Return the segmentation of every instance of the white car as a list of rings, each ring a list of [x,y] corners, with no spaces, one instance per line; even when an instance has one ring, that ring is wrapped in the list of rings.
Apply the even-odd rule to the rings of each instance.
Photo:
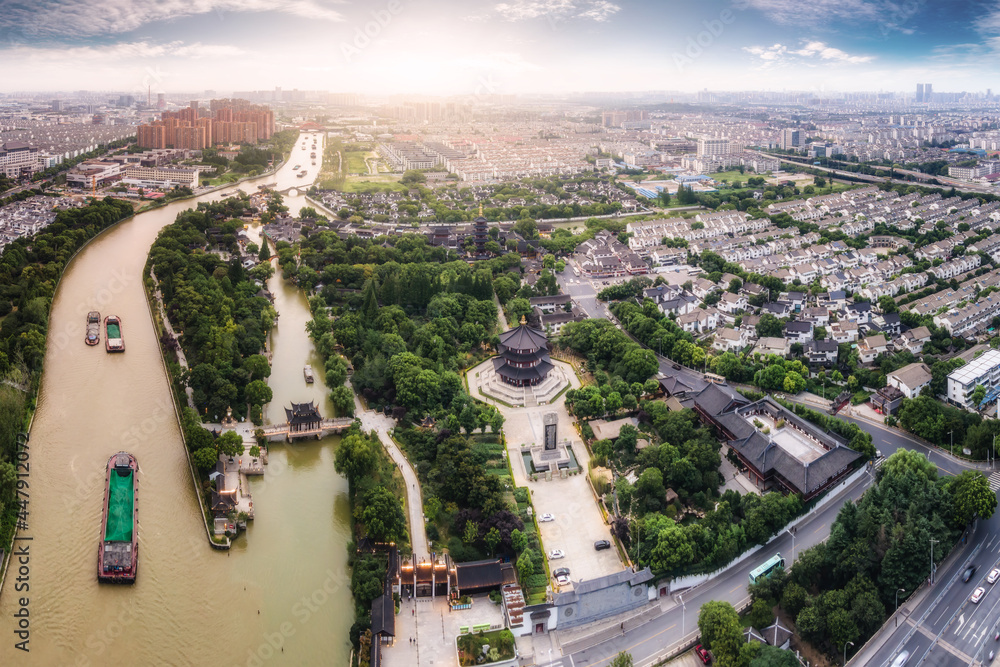
[[[977,587],[969,600],[973,603],[979,603],[984,597],[986,592],[984,587]]]
[[[550,522],[554,521],[554,515],[548,513],[544,513],[539,516],[538,521],[541,522]]]
[[[1000,578],[1000,568],[993,568],[990,572],[987,578],[988,584],[995,584]]]
[[[565,557],[565,551],[558,549],[554,549],[549,554],[549,559],[552,560],[561,559]]]
[[[567,568],[559,568],[554,571],[553,575],[557,582],[561,585],[566,585],[570,583],[570,570]]]

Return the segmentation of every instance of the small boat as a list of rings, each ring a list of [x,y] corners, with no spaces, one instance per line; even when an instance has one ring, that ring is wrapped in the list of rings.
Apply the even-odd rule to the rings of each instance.
[[[293,168],[293,170],[299,170],[301,167],[301,165],[295,165]]]
[[[105,319],[106,351],[110,353],[115,352],[124,352],[125,350],[120,317],[112,315],[108,315]]]
[[[311,384],[314,382],[314,376],[312,366],[308,364],[304,366],[304,375],[306,383]]]
[[[130,453],[122,451],[115,454],[108,461],[106,475],[106,488],[103,503],[102,530],[98,554],[98,581],[105,583],[134,583],[136,578],[138,545],[137,532],[136,482],[137,464],[136,459]]]
[[[86,333],[85,342],[89,345],[93,346],[99,344],[100,334],[100,315],[98,311],[89,311],[87,318]]]

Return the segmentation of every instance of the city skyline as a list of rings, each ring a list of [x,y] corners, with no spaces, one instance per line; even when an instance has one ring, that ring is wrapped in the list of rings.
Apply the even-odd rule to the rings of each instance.
[[[99,89],[132,91],[136,94],[212,89],[254,90],[278,87],[388,94],[470,95],[586,91],[675,90],[718,90],[891,91],[913,93],[918,82],[936,82],[935,92],[979,92],[1000,87],[1000,81],[982,71],[981,61],[1000,50],[1000,2],[943,3],[847,0],[801,3],[790,0],[732,0],[664,6],[649,0],[517,0],[478,2],[388,0],[372,3],[313,0],[204,0],[198,3],[140,3],[135,0],[117,0],[95,12],[87,0],[46,0],[30,5],[0,0],[0,58],[6,91]]]

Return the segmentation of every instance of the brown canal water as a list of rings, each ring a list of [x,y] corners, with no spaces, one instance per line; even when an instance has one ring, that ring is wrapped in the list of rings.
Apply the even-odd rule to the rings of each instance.
[[[43,383],[30,439],[29,513],[19,546],[28,546],[27,576],[19,575],[16,562],[11,566],[0,600],[0,664],[75,665],[346,665],[349,657],[348,630],[353,620],[345,544],[351,535],[346,481],[333,470],[336,439],[272,445],[267,475],[250,482],[257,517],[228,553],[208,546],[140,277],[149,249],[159,230],[197,202],[221,199],[235,191],[231,189],[142,214],[95,239],[68,267],[53,303]],[[139,461],[138,493],[139,569],[134,586],[98,585],[96,575],[105,467],[109,456],[124,448]],[[301,367],[313,350],[303,327],[309,316],[305,298],[273,279],[280,319],[273,339],[274,367],[270,383],[275,394],[267,415],[276,420],[287,403],[324,397],[321,365],[313,388],[305,386]],[[126,353],[112,354],[84,344],[85,316],[90,309],[122,317]],[[279,188],[304,185],[317,173],[299,139],[290,162],[279,173],[240,185],[246,191],[276,180]],[[28,613],[29,653],[16,649],[18,617]],[[290,166],[302,163],[311,176],[298,180]],[[300,204],[290,197],[293,213]]]

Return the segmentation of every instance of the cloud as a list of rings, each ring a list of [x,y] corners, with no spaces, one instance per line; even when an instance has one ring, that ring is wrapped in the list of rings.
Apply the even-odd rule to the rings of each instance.
[[[620,11],[621,7],[607,0],[513,0],[515,1],[497,4],[494,9],[502,19],[509,21],[517,21],[544,17],[560,20],[571,19],[575,18],[600,22],[608,21],[612,15]]]
[[[142,41],[101,46],[84,46],[59,49],[40,48],[28,46],[18,46],[0,51],[3,56],[13,61],[29,61],[33,63],[56,62],[93,62],[106,63],[115,61],[132,62],[137,60],[157,58],[180,58],[191,59],[232,57],[245,55],[245,51],[237,46],[194,43],[186,44],[179,41],[157,44]]]
[[[983,36],[985,46],[994,53],[1000,52],[1000,2],[997,2],[992,8],[984,12],[973,24],[975,30]]]
[[[130,32],[149,23],[215,12],[219,21],[224,21],[225,13],[252,12],[279,12],[313,20],[342,21],[344,16],[331,8],[332,0],[103,0],[99,5],[89,0],[41,0],[29,3],[4,2],[0,0],[0,5],[5,5],[0,12],[0,36],[15,38],[20,34],[30,41],[35,38],[84,37]]]
[[[784,25],[819,27],[829,27],[832,22],[850,22],[856,28],[860,26],[875,26],[886,36],[894,30],[909,35],[915,31],[904,24],[922,9],[927,0],[736,0],[744,6],[753,8],[763,13],[773,22]]]
[[[864,55],[852,55],[840,49],[832,47],[821,41],[807,41],[798,50],[779,43],[769,46],[753,46],[743,47],[744,51],[757,57],[760,61],[759,66],[766,68],[782,65],[795,64],[803,64],[809,66],[814,66],[823,62],[849,64],[861,64],[871,62],[875,57]]]

